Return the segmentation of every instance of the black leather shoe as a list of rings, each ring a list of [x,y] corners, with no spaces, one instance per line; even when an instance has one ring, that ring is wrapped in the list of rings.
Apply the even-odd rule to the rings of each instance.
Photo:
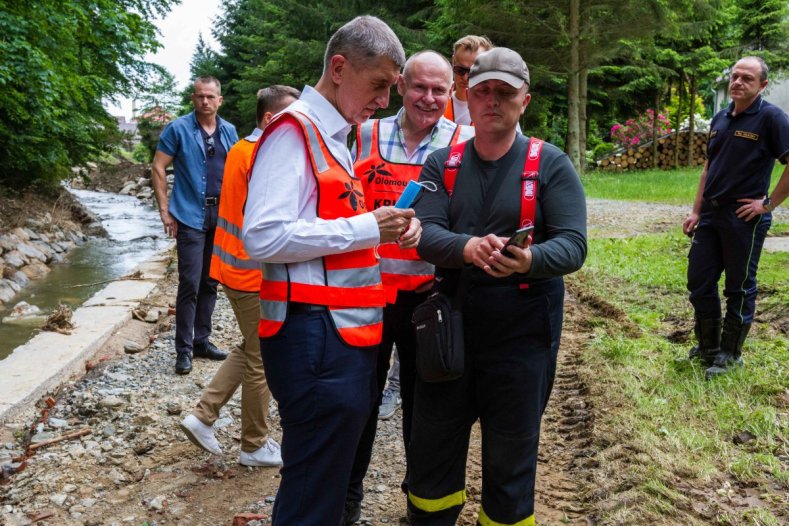
[[[185,375],[190,373],[192,369],[192,359],[190,353],[178,353],[175,364],[175,370],[176,374]]]
[[[221,361],[226,359],[228,353],[220,350],[211,342],[206,342],[202,344],[195,344],[193,348],[193,356],[197,358],[204,358],[212,360]]]
[[[346,501],[344,506],[342,518],[339,526],[350,526],[358,521],[359,521],[361,513],[361,502],[351,501]]]

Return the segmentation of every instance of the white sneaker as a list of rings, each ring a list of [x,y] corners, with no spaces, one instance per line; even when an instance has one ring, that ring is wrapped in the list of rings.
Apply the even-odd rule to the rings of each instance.
[[[253,467],[273,467],[282,466],[281,447],[274,439],[268,438],[266,442],[256,451],[249,453],[241,451],[239,461],[241,465]]]
[[[192,443],[210,453],[217,455],[222,455],[221,447],[214,434],[212,426],[209,426],[201,422],[198,418],[189,413],[179,424],[181,428]]]

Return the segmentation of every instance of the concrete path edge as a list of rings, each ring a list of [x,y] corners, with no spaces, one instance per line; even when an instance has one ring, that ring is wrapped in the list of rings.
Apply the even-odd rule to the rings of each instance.
[[[6,422],[73,377],[83,375],[86,370],[85,365],[119,327],[131,318],[131,312],[149,295],[164,276],[170,260],[170,248],[166,248],[134,269],[143,273],[141,278],[132,280],[120,278],[110,283],[75,310],[72,317],[75,327],[69,335],[52,332],[40,332],[25,344],[16,348],[10,356],[0,362],[0,423]]]

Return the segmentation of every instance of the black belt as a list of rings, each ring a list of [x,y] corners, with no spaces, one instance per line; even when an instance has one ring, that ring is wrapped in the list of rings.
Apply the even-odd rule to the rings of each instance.
[[[209,197],[205,197],[205,205],[208,206],[217,206],[219,202],[219,196],[213,196]]]
[[[322,305],[318,305],[298,302],[289,302],[289,314],[310,314],[314,313],[323,312],[326,310],[326,306]]]

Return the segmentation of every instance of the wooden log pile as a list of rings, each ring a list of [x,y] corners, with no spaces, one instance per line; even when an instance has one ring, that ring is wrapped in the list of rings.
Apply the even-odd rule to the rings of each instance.
[[[657,168],[666,169],[677,167],[700,166],[706,162],[706,154],[707,132],[694,132],[692,140],[692,147],[688,130],[669,134],[657,139]],[[615,151],[608,156],[596,161],[597,167],[604,170],[617,171],[648,169],[653,168],[653,146],[651,142],[641,145]]]

